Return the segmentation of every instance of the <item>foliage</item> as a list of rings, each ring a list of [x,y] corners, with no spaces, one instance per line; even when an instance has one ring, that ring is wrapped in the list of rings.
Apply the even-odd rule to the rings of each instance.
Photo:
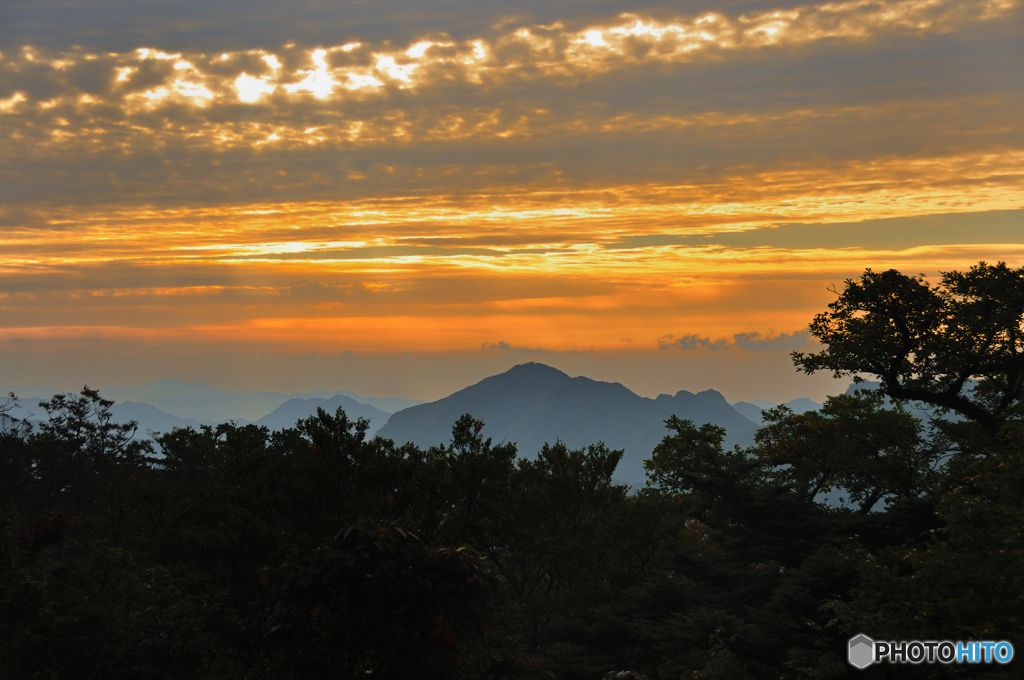
[[[845,289],[829,307],[831,311],[817,315],[811,323],[811,333],[827,347],[817,354],[793,353],[795,365],[808,373],[830,369],[836,376],[868,374],[878,377],[885,393],[898,400],[916,400],[954,411],[992,428],[1007,417],[1020,415],[1024,378],[1024,268],[1014,270],[1001,262],[993,266],[982,262],[965,272],[947,272],[934,288],[921,277],[911,277],[894,270],[878,273],[867,269],[859,281],[847,280]],[[969,381],[978,381],[971,390]]]
[[[422,678],[477,677],[494,662],[502,659],[472,657],[465,645],[489,630],[486,620],[488,594],[502,590],[502,580],[491,572],[484,558],[468,548],[444,549],[426,547],[416,534],[397,527],[382,527],[371,530],[353,525],[314,551],[259,576],[266,587],[261,605],[249,617],[250,642],[276,677],[350,678],[371,675],[376,678]]]
[[[938,476],[936,466],[949,448],[945,437],[924,438],[924,425],[898,404],[885,408],[883,396],[877,392],[860,392],[855,395],[841,395],[828,398],[820,410],[798,415],[782,407],[767,412],[766,425],[758,432],[756,453],[761,463],[771,466],[773,476],[794,491],[803,502],[810,502],[820,494],[840,489],[845,495],[841,501],[856,504],[860,513],[868,513],[883,499],[894,501],[918,497],[933,488]]]

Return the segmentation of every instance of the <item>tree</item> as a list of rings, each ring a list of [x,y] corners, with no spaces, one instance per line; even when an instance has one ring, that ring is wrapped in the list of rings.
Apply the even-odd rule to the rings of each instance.
[[[813,354],[793,353],[794,363],[803,371],[832,370],[836,376],[868,374],[881,380],[881,391],[892,399],[917,401],[965,416],[967,423],[936,422],[953,452],[933,474],[918,474],[925,497],[916,504],[932,518],[933,527],[923,526],[924,513],[914,511],[914,499],[897,503],[885,512],[886,530],[874,541],[862,530],[842,547],[844,557],[856,568],[857,576],[848,594],[831,599],[829,606],[846,634],[862,632],[879,639],[1019,639],[1023,628],[1021,595],[1024,554],[1020,529],[1024,514],[1022,434],[1024,430],[1024,270],[981,262],[966,272],[945,272],[937,286],[892,270],[880,274],[867,270],[857,281],[850,280],[829,311],[814,317],[811,333],[825,344],[825,350]],[[881,471],[883,486],[897,489],[884,479],[901,466],[876,468],[872,455],[844,467],[865,489],[876,485]],[[911,677],[961,677],[964,669],[939,665],[912,670]],[[836,435],[855,440],[867,432],[848,417]],[[845,449],[845,442],[819,442],[815,449],[830,456]],[[907,453],[892,460],[910,462],[927,448],[901,447]],[[1004,668],[986,668],[993,677],[1013,677],[1020,673]],[[772,424],[759,435],[764,441],[778,425]],[[927,455],[917,469],[926,473]]]
[[[828,398],[820,410],[797,415],[784,406],[768,411],[765,426],[756,434],[757,448],[753,450],[758,459],[772,467],[774,477],[788,484],[803,501],[812,502],[818,494],[838,489],[845,494],[844,499],[859,506],[859,513],[869,513],[881,499],[896,500],[917,497],[932,488],[938,475],[934,467],[946,452],[945,438],[932,439],[925,437],[922,423],[898,404],[885,409],[883,396],[877,392],[859,392],[855,395],[841,395]]]
[[[0,401],[0,510],[13,510],[8,505],[21,506],[24,500],[29,500],[30,505],[34,497],[34,480],[32,456],[25,437],[31,428],[25,420],[11,414],[19,407],[15,393],[10,393],[7,399]]]
[[[858,580],[847,598],[833,604],[838,618],[851,635],[862,632],[879,639],[1021,640],[1024,630],[1024,513],[1024,448],[1021,443],[1024,430],[1016,423],[1009,444],[982,458],[957,457],[945,469],[947,490],[935,506],[936,527],[921,533],[904,532],[902,544],[869,549],[861,545],[846,554],[857,565]],[[1020,668],[978,668],[970,674],[954,667],[933,667],[928,677],[971,677],[984,671],[986,677],[1020,677]]]
[[[98,392],[85,386],[79,395],[58,394],[39,404],[46,415],[34,426],[25,419],[14,418],[11,414],[17,402],[12,394],[0,407],[0,471],[4,478],[0,485],[0,505],[14,504],[25,515],[33,518],[49,512],[60,512],[83,516],[94,514],[98,508],[95,502],[101,488],[123,474],[131,474],[147,464],[153,451],[151,442],[135,439],[137,422],[115,423],[111,409],[114,402],[101,397]]]
[[[266,569],[260,576],[266,587],[261,606],[253,609],[247,622],[252,646],[274,677],[373,678],[444,678],[477,677],[504,660],[490,655],[472,655],[472,643],[487,634],[489,599],[505,587],[500,577],[492,573],[485,557],[468,548],[451,549],[428,547],[416,533],[397,527],[350,527],[339,531],[335,538],[311,553],[303,554],[276,569]]]
[[[622,589],[619,543],[611,527],[624,510],[627,487],[613,483],[612,475],[623,453],[600,443],[575,450],[558,441],[544,445],[534,460],[520,460],[513,480],[514,494],[502,512],[501,532],[496,534],[489,550],[494,562],[508,580],[525,639],[543,657],[550,660],[550,668],[560,678],[596,677],[609,669],[605,646],[595,638],[590,612]]]
[[[1009,418],[1021,417],[1024,381],[1024,268],[1010,269],[1003,261],[991,266],[982,261],[967,272],[944,272],[940,283],[933,287],[922,277],[907,276],[893,269],[878,274],[868,268],[858,280],[846,280],[846,288],[829,307],[830,311],[816,315],[810,326],[812,335],[826,345],[826,350],[809,354],[794,352],[792,356],[798,369],[808,373],[830,369],[836,377],[869,374],[879,378],[883,392],[896,400],[918,401],[957,412],[993,431]]]
[[[508,503],[517,452],[515,443],[493,444],[492,439],[481,436],[484,422],[464,413],[453,426],[451,443],[447,446],[435,446],[424,452],[408,451],[416,468],[413,484],[419,497],[410,509],[414,516],[414,523],[426,541],[454,545],[469,544],[483,548],[491,544],[494,531]]]

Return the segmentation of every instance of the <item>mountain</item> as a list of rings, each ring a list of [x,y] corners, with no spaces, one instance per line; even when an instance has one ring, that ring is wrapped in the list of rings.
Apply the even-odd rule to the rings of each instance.
[[[559,439],[573,449],[603,440],[611,449],[625,449],[625,454],[616,471],[616,478],[635,486],[643,485],[645,478],[642,463],[667,433],[664,422],[672,414],[699,424],[713,423],[728,430],[727,444],[751,444],[756,426],[729,405],[720,393],[710,390],[695,394],[684,391],[651,399],[637,395],[619,383],[602,382],[583,377],[572,378],[558,370],[542,364],[529,363],[519,365],[502,374],[491,377],[440,400],[411,407],[395,413],[377,434],[400,443],[411,441],[422,447],[449,442],[453,423],[463,414],[469,413],[485,422],[484,435],[498,442],[515,442],[521,455],[534,456],[543,445]]]
[[[272,412],[255,421],[256,425],[267,426],[271,431],[294,427],[297,420],[307,418],[316,414],[318,408],[322,408],[330,414],[334,414],[339,406],[343,408],[349,419],[354,421],[358,418],[366,418],[371,422],[366,436],[371,439],[392,415],[371,405],[359,402],[343,394],[338,394],[329,398],[289,399]]]
[[[112,421],[116,423],[126,423],[134,420],[139,424],[135,435],[140,438],[150,438],[152,434],[168,432],[174,428],[192,427],[197,428],[202,424],[198,420],[181,418],[165,412],[149,404],[128,401],[114,404],[111,408]],[[43,400],[38,397],[28,397],[18,401],[17,408],[10,413],[11,416],[27,420],[37,426],[46,417],[46,413],[38,404]]]
[[[753,423],[760,425],[763,421],[761,414],[762,410],[766,410],[776,405],[765,402],[759,402],[760,403],[746,402],[736,402],[730,404],[733,408]]]
[[[150,384],[138,386],[117,386],[101,389],[101,395],[116,402],[132,401],[150,404],[167,413],[183,418],[204,422],[255,421],[267,415],[291,399],[329,399],[340,394],[362,404],[368,404],[381,411],[389,413],[424,402],[410,399],[363,397],[352,392],[320,390],[314,392],[289,394],[278,392],[253,390],[245,391],[233,391],[213,388],[201,383],[193,383],[177,380],[160,380]]]
[[[425,403],[423,400],[414,400],[396,397],[383,398],[369,397],[363,397],[357,394],[347,391],[339,391],[334,394],[346,396],[357,402],[369,405],[386,413],[391,414],[409,407]],[[316,393],[315,396],[325,396]]]
[[[62,391],[55,388],[44,386],[26,386],[2,385],[0,388],[0,402],[6,398],[12,392],[21,400],[30,398],[47,399]]]
[[[99,390],[103,396],[116,402],[131,401],[148,403],[167,413],[183,418],[206,422],[217,422],[245,420],[253,421],[269,413],[293,396],[275,392],[247,391],[232,391],[213,388],[201,383],[193,383],[177,380],[161,380],[147,385],[135,386],[116,386]]]
[[[44,412],[38,405],[44,398],[37,396],[22,397],[20,393],[16,393],[18,397],[8,415],[13,418],[21,420],[27,419],[31,422],[37,421]],[[4,403],[6,396],[6,392],[0,396],[0,404]]]
[[[911,414],[922,421],[927,423],[934,418],[950,422],[963,422],[966,418],[957,412],[949,412],[943,413],[939,408],[920,402],[912,401],[903,403],[903,407]],[[853,395],[860,391],[874,391],[880,389],[880,382],[865,380],[859,383],[852,383],[844,394]],[[970,397],[978,382],[972,380],[967,382],[964,387],[964,393]],[[887,408],[891,405],[892,401],[889,397],[885,397],[884,403]]]
[[[763,423],[763,419],[761,415],[762,410],[766,410],[777,407],[775,404],[761,400],[756,400],[748,402],[739,402],[731,403],[732,407],[754,423],[759,426]],[[810,411],[814,411],[821,408],[821,404],[806,398],[797,398],[783,404],[795,413],[800,414]]]
[[[101,394],[109,400],[130,395],[155,401],[201,417],[182,416],[162,409],[150,402],[128,400],[116,401],[111,410],[114,422],[124,423],[133,420],[138,423],[137,437],[147,437],[179,428],[192,427],[198,429],[202,424],[213,425],[229,421],[242,425],[254,422],[274,430],[293,427],[298,419],[315,415],[318,406],[333,414],[341,405],[352,420],[363,416],[372,422],[367,434],[371,438],[390,416],[390,412],[360,401],[349,393],[339,394],[322,390],[315,393],[323,396],[308,398],[291,398],[280,393],[264,392],[237,393],[210,388],[205,385],[165,379],[149,385],[134,387],[116,387],[103,390]],[[17,408],[9,415],[38,423],[46,414],[38,405],[44,399],[39,396],[19,397],[26,392],[44,393],[46,399],[58,391],[39,388],[20,391]],[[395,398],[386,399],[366,398],[391,408],[407,404],[414,405],[424,402]],[[275,405],[253,418],[238,417],[239,412],[250,414],[259,404]]]
[[[137,436],[146,437],[161,433],[169,432],[173,429],[191,427],[198,429],[201,424],[198,420],[182,418],[165,412],[150,404],[127,401],[115,404],[110,408],[114,423],[123,423],[134,420],[138,423]]]

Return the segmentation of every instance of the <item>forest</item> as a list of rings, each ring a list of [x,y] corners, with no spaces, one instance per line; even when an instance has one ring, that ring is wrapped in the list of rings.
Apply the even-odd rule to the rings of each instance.
[[[796,370],[879,381],[880,389],[833,397],[817,412],[769,411],[752,447],[727,449],[722,428],[669,417],[664,437],[645,462],[648,484],[635,490],[611,481],[621,454],[599,442],[575,451],[556,441],[536,453],[481,437],[482,422],[467,413],[453,424],[450,443],[427,448],[366,436],[366,422],[323,411],[284,430],[232,425],[172,430],[151,441],[136,437],[134,424],[112,422],[109,402],[89,387],[42,403],[48,417],[33,426],[16,417],[14,394],[0,405],[0,676],[6,678],[364,678],[753,679],[1022,677],[1021,663],[874,665],[860,672],[846,663],[847,640],[862,633],[879,640],[1007,640],[1024,649],[1024,405],[1024,270],[982,262],[966,271],[946,273],[936,282],[890,270],[851,278],[809,326],[821,349],[792,355]]]

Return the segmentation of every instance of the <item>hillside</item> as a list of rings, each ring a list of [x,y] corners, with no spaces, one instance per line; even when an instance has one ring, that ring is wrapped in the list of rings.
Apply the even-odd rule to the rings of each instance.
[[[366,418],[371,422],[366,436],[371,439],[391,415],[371,405],[358,402],[347,396],[339,394],[328,399],[322,398],[297,398],[288,400],[272,412],[255,421],[256,425],[266,426],[271,430],[279,430],[295,426],[297,420],[307,418],[316,414],[318,407],[333,415],[339,407],[343,408],[348,418],[353,422],[359,418]]]
[[[766,401],[759,400],[751,402],[735,402],[730,405],[740,413],[759,426],[763,424],[762,411],[776,407],[777,405]],[[807,398],[798,398],[781,405],[788,408],[795,413],[800,414],[810,411],[818,410],[822,405]]]
[[[729,405],[720,393],[710,390],[695,394],[684,391],[651,399],[637,395],[619,383],[602,382],[583,377],[572,378],[558,370],[542,364],[526,363],[486,379],[440,400],[412,407],[395,413],[377,434],[400,443],[410,441],[424,447],[449,442],[453,423],[465,412],[485,421],[484,435],[498,442],[515,441],[522,456],[532,458],[545,442],[551,443],[559,439],[574,449],[603,440],[611,448],[625,450],[625,455],[616,472],[616,478],[635,486],[643,485],[645,479],[642,462],[667,433],[663,422],[672,414],[699,424],[711,423],[725,427],[728,432],[727,444],[750,444],[756,426]]]

